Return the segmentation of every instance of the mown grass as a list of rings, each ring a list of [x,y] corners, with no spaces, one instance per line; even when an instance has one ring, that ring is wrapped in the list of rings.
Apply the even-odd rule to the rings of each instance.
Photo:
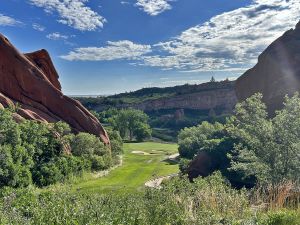
[[[124,146],[123,165],[113,170],[106,176],[98,178],[94,178],[91,176],[87,178],[79,180],[73,187],[73,191],[88,192],[86,193],[96,192],[100,193],[113,191],[122,192],[134,192],[143,190],[145,182],[154,178],[170,174],[177,173],[179,170],[177,164],[164,161],[168,156],[177,153],[178,144],[170,144],[150,142],[146,142],[142,143],[125,143]],[[134,151],[141,151],[147,153],[146,155],[131,153]]]

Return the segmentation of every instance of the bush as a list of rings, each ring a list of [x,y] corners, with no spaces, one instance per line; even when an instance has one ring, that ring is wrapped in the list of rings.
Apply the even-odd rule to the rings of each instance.
[[[270,225],[299,225],[300,223],[300,212],[299,212],[292,210],[280,210],[282,211],[277,211],[273,212],[273,211],[270,212],[265,215],[262,215],[259,221],[259,224]]]
[[[39,186],[44,186],[63,181],[73,175],[78,175],[84,171],[106,169],[112,166],[112,160],[110,148],[104,145],[96,136],[85,133],[80,133],[76,135],[70,134],[71,129],[68,125],[62,122],[51,124],[45,124],[27,120],[17,123],[13,120],[12,111],[6,109],[0,111],[0,188],[5,186],[16,187],[25,187],[33,183]],[[121,138],[114,132],[112,146],[116,155],[122,152],[122,145]],[[71,153],[74,155],[70,155],[70,145],[72,148]]]
[[[97,171],[103,170],[108,168],[102,156],[100,156],[94,155],[96,156],[92,156],[91,161],[92,162],[91,166],[92,170]]]
[[[45,186],[56,183],[63,180],[63,176],[62,172],[58,166],[53,162],[48,162],[46,163],[42,163],[37,166],[33,171],[33,179],[36,185],[37,184],[39,186]]]
[[[92,155],[95,154],[95,151],[100,152],[104,149],[104,144],[100,142],[99,138],[96,137],[96,136],[86,133],[78,133],[73,139],[71,143],[72,154],[75,156],[85,156],[87,157]]]
[[[254,182],[276,184],[286,180],[299,181],[300,165],[299,157],[300,151],[300,146],[299,142],[300,134],[300,99],[298,94],[290,98],[286,96],[283,109],[276,112],[276,114],[273,118],[269,118],[267,113],[265,104],[263,103],[261,94],[255,94],[243,102],[236,104],[235,113],[232,117],[228,119],[225,125],[218,123],[211,124],[206,121],[195,127],[187,128],[181,131],[178,136],[179,150],[181,157],[192,160],[198,153],[203,152],[210,155],[214,162],[212,166],[214,170],[220,170],[234,183],[238,185],[242,185],[252,186]]]

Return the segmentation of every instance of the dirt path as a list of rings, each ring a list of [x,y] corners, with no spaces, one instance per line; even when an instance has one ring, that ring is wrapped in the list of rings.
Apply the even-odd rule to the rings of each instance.
[[[179,174],[172,174],[165,176],[161,177],[151,180],[147,181],[145,184],[146,187],[153,188],[161,189],[162,188],[161,183],[165,180],[167,180],[173,177],[175,177]]]
[[[175,153],[177,154],[170,155],[167,159],[173,161],[177,161],[179,156],[179,153]]]
[[[110,168],[110,169],[102,171],[96,172],[98,173],[93,173],[92,176],[94,178],[98,178],[106,176],[113,170],[123,165],[123,156],[119,156],[119,164],[115,165],[115,166]]]

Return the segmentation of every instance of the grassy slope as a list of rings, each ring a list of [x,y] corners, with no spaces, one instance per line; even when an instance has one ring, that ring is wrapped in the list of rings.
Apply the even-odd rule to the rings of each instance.
[[[177,153],[178,144],[166,144],[150,142],[146,142],[144,143],[128,143],[124,144],[124,148],[123,165],[110,172],[108,176],[104,177],[91,179],[77,184],[74,186],[74,190],[80,190],[86,192],[106,192],[113,191],[124,192],[140,190],[144,189],[144,183],[150,179],[178,172],[178,165],[169,163],[164,161],[163,160],[172,154]],[[141,151],[154,154],[147,155],[133,154],[132,151]]]

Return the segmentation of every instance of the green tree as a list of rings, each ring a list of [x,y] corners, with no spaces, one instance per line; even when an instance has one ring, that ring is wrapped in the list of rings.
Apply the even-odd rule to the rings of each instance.
[[[178,135],[179,153],[181,157],[189,159],[193,159],[200,151],[209,151],[219,144],[222,140],[222,135],[224,128],[222,124],[218,123],[212,124],[206,121],[201,124],[197,126],[183,129]]]
[[[218,123],[212,124],[205,122],[198,126],[184,129],[180,133],[178,137],[179,143],[179,152],[182,158],[191,160],[198,154],[203,151],[209,154],[215,162],[214,169],[219,170],[230,180],[235,183],[247,182],[251,186],[256,179],[261,183],[271,183],[275,184],[282,181],[287,180],[299,181],[300,166],[300,99],[298,94],[292,97],[286,97],[283,109],[276,112],[276,114],[272,119],[268,115],[266,106],[262,101],[262,94],[256,94],[236,105],[235,113],[232,117],[228,118],[226,124],[224,125]],[[188,162],[184,161],[181,167],[185,171]]]
[[[71,142],[72,154],[75,156],[84,156],[89,157],[87,156],[95,155],[102,156],[106,154],[110,154],[109,148],[104,145],[100,140],[99,138],[93,135],[86,133],[80,133],[75,136]]]
[[[6,186],[19,187],[28,186],[31,182],[31,175],[30,170],[33,165],[32,157],[34,153],[34,149],[27,149],[22,145],[21,132],[19,125],[14,121],[12,111],[8,110],[0,110],[0,187]]]
[[[114,129],[119,131],[120,135],[124,140],[128,136],[130,141],[131,139],[132,141],[135,136],[139,141],[141,141],[150,136],[151,136],[151,131],[150,127],[148,123],[149,118],[143,111],[134,109],[123,109],[118,112],[118,114],[110,118],[110,121]]]
[[[140,122],[142,123],[137,123],[136,122],[135,127],[133,132],[136,138],[136,140],[140,142],[147,138],[151,137],[151,133],[152,133],[150,126],[148,125],[150,124],[144,123]]]
[[[275,118],[270,119],[267,114],[265,105],[262,101],[262,94],[256,94],[236,106],[236,113],[229,123],[227,129],[232,136],[237,140],[234,147],[234,151],[229,155],[232,161],[232,170],[238,171],[242,172],[245,176],[255,175],[261,183],[265,183],[270,182],[275,184],[284,180],[299,180],[300,168],[300,144],[299,140],[300,136],[300,100],[298,94],[291,98],[286,97],[283,109],[276,112]]]

